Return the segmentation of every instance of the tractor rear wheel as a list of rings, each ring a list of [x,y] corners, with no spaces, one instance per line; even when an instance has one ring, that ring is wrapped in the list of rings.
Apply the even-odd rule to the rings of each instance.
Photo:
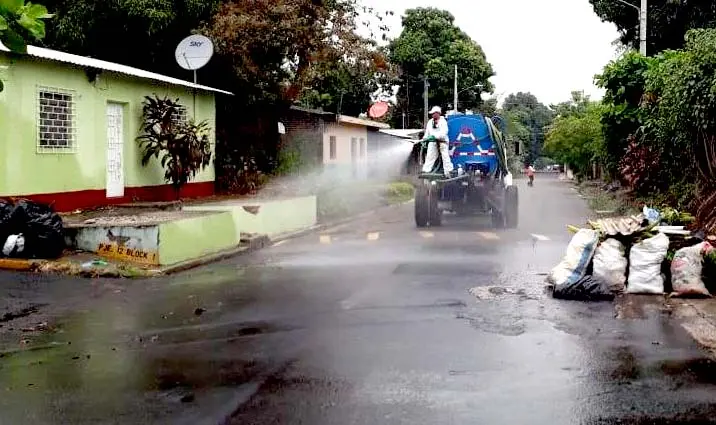
[[[505,221],[506,227],[510,229],[514,229],[518,227],[519,218],[518,197],[518,190],[516,186],[508,186],[505,191],[504,211]]]

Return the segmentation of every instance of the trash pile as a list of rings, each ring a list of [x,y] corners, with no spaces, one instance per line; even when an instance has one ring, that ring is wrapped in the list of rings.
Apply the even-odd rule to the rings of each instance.
[[[35,259],[55,259],[61,255],[65,247],[64,231],[62,219],[49,205],[40,204],[27,200],[21,200],[14,203],[4,200],[0,200],[0,243],[2,247],[0,257]]]
[[[574,235],[561,262],[552,269],[547,281],[553,286],[553,297],[560,299],[590,301],[612,300],[619,293],[640,294],[660,294],[669,293],[673,296],[686,297],[711,297],[702,275],[707,274],[704,265],[716,265],[716,252],[702,231],[694,231],[685,229],[695,221],[691,215],[668,208],[661,211],[644,206],[643,213],[634,216],[603,219],[588,222],[589,228],[567,227]]]

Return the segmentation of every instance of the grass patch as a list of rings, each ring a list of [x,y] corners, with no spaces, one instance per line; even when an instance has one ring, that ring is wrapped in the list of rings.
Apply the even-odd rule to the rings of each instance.
[[[642,210],[636,201],[630,198],[628,193],[623,190],[619,190],[611,192],[602,189],[603,183],[601,182],[587,181],[578,185],[578,190],[580,194],[588,203],[589,208],[595,212],[602,212],[607,215],[623,216],[637,214]]]
[[[384,190],[382,195],[386,202],[392,204],[401,203],[409,201],[413,198],[415,193],[415,189],[413,185],[409,183],[405,182],[394,182],[388,184]]]
[[[318,219],[320,223],[329,220],[339,219],[369,211],[382,206],[406,202],[413,198],[414,188],[412,184],[404,182],[385,182],[366,181],[346,183],[320,189],[317,194],[318,212]]]

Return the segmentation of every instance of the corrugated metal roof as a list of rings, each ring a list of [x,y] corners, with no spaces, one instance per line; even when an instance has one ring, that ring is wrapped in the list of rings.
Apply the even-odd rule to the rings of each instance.
[[[292,110],[311,114],[324,115],[334,115],[334,113],[317,109],[306,108],[304,107],[294,105],[289,108]]]
[[[423,131],[422,129],[381,129],[380,132],[396,137],[408,139],[414,139],[418,137],[419,133]]]
[[[634,215],[635,216],[625,217],[606,218],[590,221],[593,223],[605,234],[611,236],[622,235],[627,236],[644,231],[648,226],[644,214]]]
[[[104,70],[126,75],[152,80],[159,81],[175,85],[230,95],[234,93],[174,78],[128,66],[101,60],[67,53],[49,49],[32,46],[28,46],[27,51],[28,55],[37,58]],[[0,51],[7,52],[11,51],[0,42]]]
[[[357,125],[382,129],[389,129],[390,125],[383,123],[366,119],[359,118],[343,115],[339,115],[339,122]]]

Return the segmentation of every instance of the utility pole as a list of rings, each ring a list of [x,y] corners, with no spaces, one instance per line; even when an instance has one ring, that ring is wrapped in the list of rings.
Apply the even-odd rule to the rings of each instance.
[[[618,2],[631,7],[637,10],[639,14],[640,40],[640,53],[645,56],[647,56],[647,36],[648,0],[641,0],[641,8],[625,0],[615,0]]]
[[[458,67],[459,66],[455,65],[454,89],[454,112],[457,113],[458,111]]]
[[[640,15],[640,53],[645,56],[647,56],[647,14],[648,0],[641,0]]]
[[[428,120],[429,102],[429,83],[426,77],[423,77],[424,83],[424,91],[423,95],[424,105],[424,119],[423,128],[427,127]]]

